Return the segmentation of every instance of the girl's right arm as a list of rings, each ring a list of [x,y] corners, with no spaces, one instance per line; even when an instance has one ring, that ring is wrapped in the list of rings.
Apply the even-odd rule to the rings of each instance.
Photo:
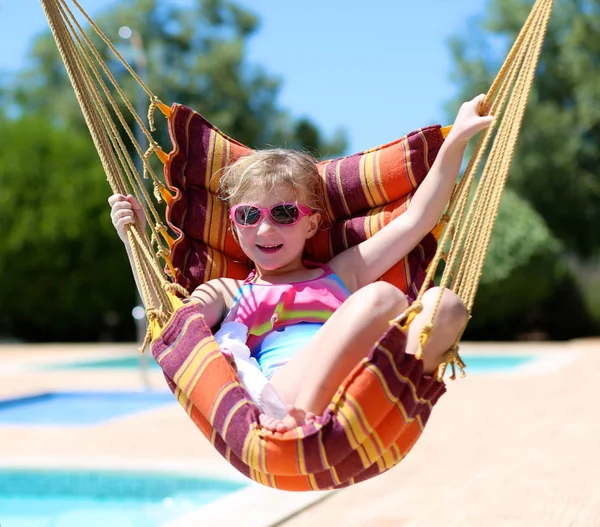
[[[198,303],[209,327],[213,328],[221,322],[232,303],[234,297],[242,282],[238,280],[223,278],[209,281],[197,287],[191,295],[192,301]],[[112,222],[120,238],[124,243],[140,296],[142,298],[140,283],[134,262],[132,251],[127,235],[127,225],[133,224],[137,220],[141,229],[145,228],[146,223],[142,208],[132,195],[127,196],[116,194],[110,197],[108,201],[111,207],[111,216]],[[155,306],[159,305],[158,299],[151,290]]]
[[[146,220],[141,206],[133,196],[128,195],[115,194],[109,197],[108,202],[111,207],[111,220],[120,238],[124,244],[128,257],[140,298],[144,298],[137,273],[132,251],[127,235],[127,226],[133,224],[137,220],[139,227],[143,230],[146,225]],[[153,290],[150,291],[153,296],[153,302],[155,306],[160,306],[159,301]]]
[[[192,301],[198,304],[208,326],[213,329],[221,323],[232,304],[236,293],[242,282],[242,281],[225,278],[221,278],[211,280],[197,287],[194,291],[191,296]]]

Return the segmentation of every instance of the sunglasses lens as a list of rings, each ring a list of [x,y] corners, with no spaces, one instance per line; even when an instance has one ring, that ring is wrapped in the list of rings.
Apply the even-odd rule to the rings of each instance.
[[[274,222],[281,225],[285,225],[294,223],[298,221],[299,215],[299,210],[297,206],[293,204],[282,204],[276,206],[271,209],[270,213],[272,218]]]
[[[260,209],[256,207],[252,206],[239,206],[235,211],[235,220],[238,224],[243,225],[253,225],[257,223],[260,219],[261,215]]]

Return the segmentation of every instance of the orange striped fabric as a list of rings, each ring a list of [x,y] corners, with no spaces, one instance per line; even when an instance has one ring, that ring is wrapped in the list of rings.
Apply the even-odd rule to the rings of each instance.
[[[444,383],[422,374],[422,362],[404,352],[405,334],[393,325],[373,348],[367,358],[360,363],[346,379],[323,414],[315,423],[281,434],[265,430],[258,423],[259,410],[239,383],[235,374],[222,354],[196,305],[188,304],[178,310],[160,336],[152,344],[153,357],[162,368],[169,386],[188,415],[224,458],[243,474],[257,482],[274,488],[297,491],[334,489],[354,484],[386,471],[400,462],[409,452],[420,436],[435,403],[445,390]]]
[[[170,388],[190,418],[228,462],[251,479],[268,486],[288,490],[310,490],[339,488],[368,479],[389,469],[401,461],[419,438],[435,403],[445,390],[444,384],[422,374],[422,362],[405,353],[406,336],[399,327],[392,326],[343,383],[323,415],[313,424],[281,434],[262,429],[258,422],[259,410],[250,399],[218,347],[198,308],[189,303],[178,310],[152,345],[153,356],[162,368]],[[174,105],[169,124],[174,146],[165,169],[166,180],[176,196],[167,206],[167,220],[178,235],[171,257],[176,271],[175,281],[190,290],[213,277],[245,278],[250,271],[245,257],[228,230],[228,211],[217,198],[219,169],[252,151],[223,134],[198,114],[183,106]],[[405,211],[412,195],[427,173],[443,141],[440,127],[432,126],[412,133],[394,142],[369,151],[319,164],[328,215],[332,226],[311,240],[307,250],[310,260],[325,262],[339,252],[364,240]],[[407,257],[382,277],[414,297],[422,284],[426,268],[436,251],[436,240],[430,233]]]
[[[172,250],[171,258],[176,271],[176,282],[190,290],[211,279],[220,277],[245,278],[250,270],[250,265],[228,228],[228,212],[226,206],[217,198],[220,169],[242,156],[250,154],[252,150],[226,136],[196,112],[184,106],[175,104],[169,119],[169,127],[174,146],[165,169],[166,181],[176,195],[165,211],[167,220],[178,236]],[[386,145],[354,155],[319,163],[317,167],[321,176],[330,228],[321,230],[307,245],[307,256],[310,260],[325,263],[338,253],[365,240],[406,210],[414,191],[426,176],[443,142],[440,126],[432,126],[414,132]],[[433,257],[437,247],[435,238],[429,233],[412,252],[382,277],[413,298],[422,284],[427,266]]]

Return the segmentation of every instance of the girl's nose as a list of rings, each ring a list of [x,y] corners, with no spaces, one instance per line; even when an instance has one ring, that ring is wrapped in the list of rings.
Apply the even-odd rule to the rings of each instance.
[[[261,219],[257,228],[257,234],[260,234],[267,233],[274,229],[275,227],[271,219],[268,215],[264,215]]]

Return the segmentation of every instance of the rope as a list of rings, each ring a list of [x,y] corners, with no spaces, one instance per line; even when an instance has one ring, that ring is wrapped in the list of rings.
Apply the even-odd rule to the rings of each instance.
[[[166,155],[151,135],[155,130],[154,115],[157,108],[166,114],[169,110],[152,92],[76,0],[72,2],[94,31],[142,88],[149,98],[148,128],[144,123],[67,4],[67,0],[41,0],[42,5],[112,191],[124,194],[130,189],[140,203],[147,218],[150,234],[136,225],[130,227],[127,234],[149,322],[164,324],[172,312],[170,294],[189,298],[189,293],[182,287],[165,279],[163,260],[173,278],[176,272],[170,260],[170,250],[162,243],[161,236],[170,244],[167,230],[144,184],[144,179],[151,177],[154,197],[159,202],[170,195],[152,167],[149,158],[154,152],[164,163]],[[421,289],[412,305],[391,323],[406,331],[418,313],[423,311],[422,297],[432,282],[441,259],[446,261],[438,295],[429,323],[425,324],[419,336],[417,357],[421,357],[441,303],[443,289],[450,288],[461,297],[470,315],[481,276],[485,259],[523,118],[553,6],[553,0],[537,0],[482,103],[481,113],[495,115],[494,123],[482,134],[463,176],[455,186],[440,225],[445,227]],[[451,378],[456,378],[456,367],[464,374],[464,364],[460,358],[458,344],[464,328],[455,343],[447,352],[437,374],[442,377],[449,366],[452,371]],[[108,80],[148,141],[148,150],[142,149],[104,78]],[[111,114],[111,109],[143,164],[142,174],[138,171]],[[141,350],[151,341],[150,324]],[[476,178],[482,165],[481,177]]]

